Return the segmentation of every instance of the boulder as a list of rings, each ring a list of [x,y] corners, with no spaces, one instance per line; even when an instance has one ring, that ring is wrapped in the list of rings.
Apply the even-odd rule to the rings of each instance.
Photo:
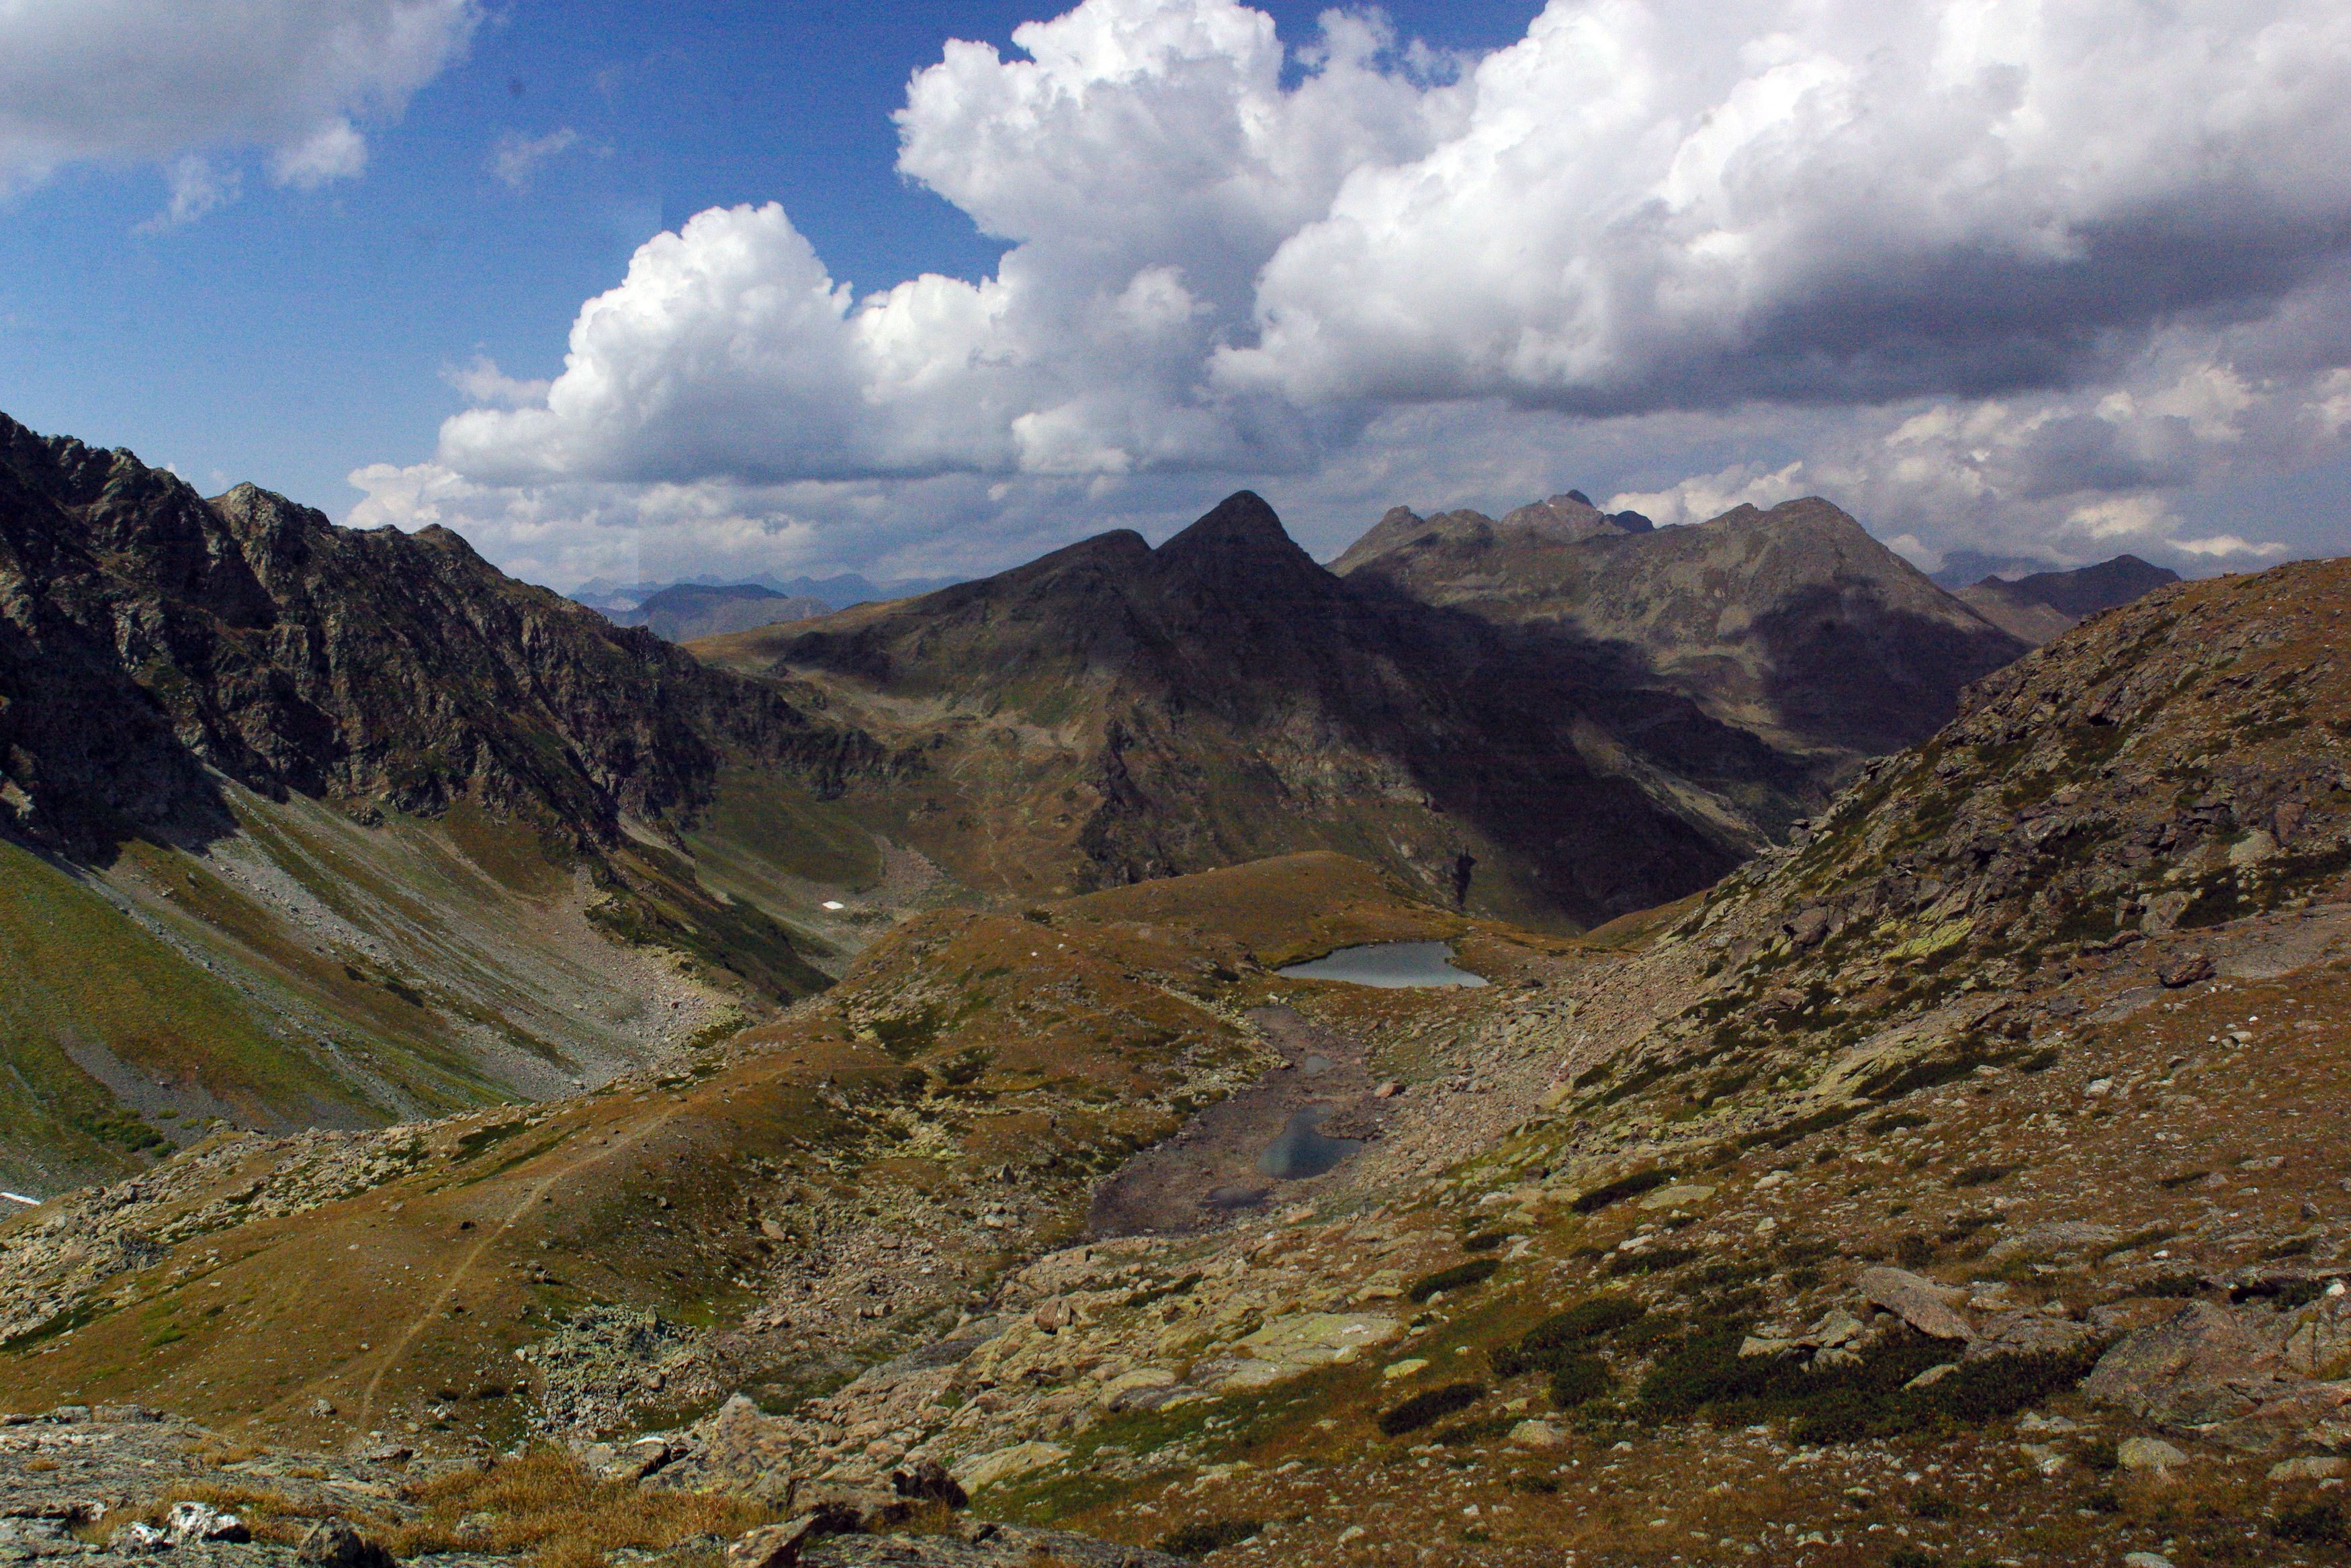
[[[2196,1300],[2163,1322],[2128,1334],[2103,1356],[2082,1387],[2092,1402],[2117,1407],[2165,1427],[2192,1427],[2236,1420],[2252,1414],[2261,1405],[2261,1394],[2274,1388],[2282,1364],[2285,1325],[2273,1314],[2225,1308]]]
[[[1232,1368],[1224,1380],[1228,1386],[1253,1386],[1297,1376],[1324,1366],[1353,1360],[1363,1350],[1390,1342],[1402,1334],[1404,1326],[1397,1319],[1377,1314],[1297,1314],[1274,1320],[1239,1341],[1239,1347],[1249,1358]]]
[[[393,1560],[387,1550],[364,1536],[345,1520],[329,1518],[319,1521],[305,1535],[298,1549],[298,1560],[315,1568],[393,1568]]]
[[[1867,1332],[1865,1324],[1844,1307],[1833,1308],[1807,1331],[1803,1338],[1807,1342],[1823,1347],[1842,1346],[1862,1338]]]
[[[2259,1401],[2247,1415],[2199,1428],[2200,1435],[2218,1444],[2247,1452],[2266,1452],[2286,1444],[2302,1443],[2340,1447],[2351,1434],[2351,1382],[2285,1381],[2250,1390]]]
[[[1113,1411],[1124,1410],[1142,1402],[1141,1397],[1155,1391],[1175,1386],[1179,1381],[1172,1371],[1164,1368],[1145,1366],[1128,1371],[1104,1384],[1096,1398],[1104,1408]]]
[[[1639,1207],[1645,1210],[1669,1210],[1704,1201],[1711,1198],[1717,1189],[1710,1186],[1696,1184],[1684,1184],[1665,1187],[1646,1195],[1640,1200]]]
[[[954,1477],[967,1490],[975,1492],[986,1487],[1055,1465],[1067,1457],[1069,1450],[1061,1445],[1033,1440],[967,1459],[954,1468]]]
[[[1974,1361],[1996,1355],[2065,1352],[2082,1348],[2098,1336],[2088,1324],[2039,1311],[2019,1310],[1987,1314],[1980,1319],[1977,1337],[1969,1345],[1968,1358]]]
[[[185,1501],[174,1504],[163,1524],[164,1532],[174,1546],[197,1542],[242,1543],[251,1541],[250,1532],[239,1517],[198,1501]]]
[[[166,1532],[141,1521],[132,1521],[114,1532],[108,1544],[114,1554],[141,1555],[169,1551],[172,1544]]]
[[[2162,1439],[2134,1436],[2121,1443],[2117,1449],[2117,1461],[2122,1469],[2133,1471],[2150,1471],[2159,1473],[2187,1463],[2187,1454]]]
[[[795,1486],[789,1462],[794,1449],[785,1423],[763,1414],[750,1399],[739,1393],[730,1397],[702,1428],[701,1481],[712,1490],[727,1491],[779,1506],[788,1506]]]
[[[2351,1293],[2330,1293],[2297,1312],[2283,1352],[2288,1368],[2299,1376],[2318,1379],[2336,1379],[2351,1373]],[[2333,1290],[2342,1291],[2339,1282]]]
[[[2304,1480],[2314,1481],[2338,1479],[2351,1473],[2351,1461],[2339,1457],[2322,1456],[2296,1458],[2273,1465],[2268,1472],[2268,1480],[2275,1484]]]
[[[1988,1262],[1997,1264],[2016,1257],[2044,1258],[2109,1247],[2118,1240],[2118,1232],[2112,1228],[2084,1221],[2063,1221],[2031,1227],[2003,1237],[1985,1254]]]
[[[2199,952],[2176,955],[2163,963],[2158,970],[2158,980],[2164,987],[2173,989],[2185,988],[2210,978],[2216,972],[2212,960],[2208,955]]]
[[[658,1472],[677,1456],[669,1440],[660,1438],[648,1438],[636,1442],[615,1457],[608,1471],[614,1479],[633,1483]]]
[[[1541,1419],[1527,1419],[1518,1423],[1509,1431],[1508,1441],[1511,1446],[1531,1449],[1550,1449],[1560,1446],[1566,1440],[1564,1432],[1548,1421]]]
[[[818,1521],[814,1515],[803,1515],[788,1521],[752,1530],[730,1543],[725,1551],[726,1568],[789,1568],[799,1562],[804,1547],[816,1536]]]
[[[1975,1328],[1955,1305],[1966,1293],[1904,1270],[1878,1265],[1863,1272],[1858,1282],[1864,1299],[1896,1314],[1913,1328],[1933,1338],[1965,1341],[1975,1338]]]

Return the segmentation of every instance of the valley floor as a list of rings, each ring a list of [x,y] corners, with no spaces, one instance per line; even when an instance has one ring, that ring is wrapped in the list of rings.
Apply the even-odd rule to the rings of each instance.
[[[834,993],[674,1079],[630,1080],[569,1106],[381,1134],[235,1140],[7,1232],[12,1302],[48,1280],[0,1355],[0,1388],[20,1407],[142,1394],[272,1452],[389,1444],[462,1457],[549,1437],[655,1508],[719,1495],[773,1511],[822,1493],[871,1513],[918,1460],[951,1469],[982,1519],[1279,1563],[2074,1563],[2148,1552],[2175,1563],[2349,1562],[2343,1502],[2351,1329],[2341,1282],[2351,1155],[2336,1133],[2351,1075],[2351,906],[2321,902],[2195,934],[2207,978],[2167,988],[2179,940],[2081,955],[1997,996],[1963,990],[1928,1020],[2018,1023],[2002,1061],[1909,1057],[1876,1093],[1698,1106],[1683,1084],[1593,1074],[1708,991],[1717,937],[1694,916],[1622,949],[1453,922],[1462,961],[1495,982],[1482,991],[1382,992],[1274,976],[1270,947],[1211,931],[1176,886],[1161,909],[1071,899],[1034,919],[943,914]],[[1264,1186],[1262,1203],[1125,1237],[1082,1232],[1103,1174],[1179,1127],[1201,1096],[1281,1093],[1259,1135],[1306,1097],[1329,1100],[1364,1150],[1327,1175]],[[1366,892],[1321,939],[1429,933]],[[1301,1078],[1301,1040],[1360,1064],[1324,1092]],[[1024,953],[1020,984],[976,1007],[963,986]],[[392,1501],[430,1491],[436,1460],[368,1481]],[[1132,1122],[1144,1080],[1071,1076],[1155,1073],[1164,1120]],[[29,1241],[68,1225],[69,1266]],[[1113,1009],[1125,1054],[1098,1051]]]

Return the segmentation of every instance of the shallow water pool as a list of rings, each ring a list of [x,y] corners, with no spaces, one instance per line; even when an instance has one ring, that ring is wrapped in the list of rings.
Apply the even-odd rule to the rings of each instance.
[[[1320,1134],[1319,1127],[1332,1112],[1332,1106],[1319,1104],[1306,1106],[1292,1115],[1283,1130],[1259,1156],[1256,1167],[1262,1175],[1290,1181],[1317,1176],[1332,1169],[1362,1147],[1361,1139],[1329,1137]]]
[[[1454,966],[1449,944],[1439,941],[1408,941],[1371,944],[1341,949],[1321,959],[1283,968],[1276,972],[1284,977],[1334,981],[1389,989],[1450,986],[1482,987],[1489,983],[1484,978]]]

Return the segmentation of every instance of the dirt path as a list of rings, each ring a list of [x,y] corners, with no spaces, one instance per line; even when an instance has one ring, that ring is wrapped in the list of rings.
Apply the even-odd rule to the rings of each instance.
[[[589,1150],[533,1183],[496,1227],[486,1230],[455,1269],[444,1277],[442,1288],[413,1317],[389,1347],[367,1386],[354,1424],[362,1431],[369,1429],[382,1381],[407,1355],[428,1324],[442,1313],[475,1270],[485,1254],[558,1185],[601,1161],[620,1155],[666,1127],[679,1114],[673,1108],[613,1143]]]

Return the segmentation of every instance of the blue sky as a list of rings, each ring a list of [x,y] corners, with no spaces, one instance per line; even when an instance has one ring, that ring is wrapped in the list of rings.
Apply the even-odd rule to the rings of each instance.
[[[362,524],[449,523],[512,570],[563,587],[592,576],[987,570],[1107,525],[1165,533],[1243,483],[1263,490],[1317,553],[1332,554],[1389,504],[1504,506],[1573,484],[1675,523],[1817,491],[1926,566],[1961,547],[2072,563],[2128,550],[2196,571],[2345,549],[2351,481],[2351,33],[2334,5],[1928,0],[1896,14],[1853,0],[1392,5],[1326,23],[1321,6],[1187,0],[864,6],[338,0],[28,0],[0,25],[0,411],[172,465],[208,493],[247,477]],[[549,394],[582,304],[616,288],[605,334]],[[2206,122],[2172,106],[2252,100],[2263,113]],[[1280,69],[1269,78],[1258,12],[1279,32]]]
[[[168,199],[168,174],[153,165],[78,167],[8,202],[0,233],[0,410],[37,429],[131,448],[207,488],[249,478],[340,516],[360,498],[346,476],[363,461],[428,454],[440,421],[465,404],[440,372],[486,352],[513,375],[545,377],[559,369],[565,332],[582,300],[617,282],[637,245],[708,206],[779,201],[842,278],[876,286],[928,270],[980,278],[1004,249],[942,199],[899,180],[892,115],[914,69],[935,63],[949,36],[1008,44],[1011,29],[1046,8],[986,0],[893,0],[893,4],[629,4],[608,0],[520,0],[488,11],[465,58],[420,91],[399,120],[376,133],[365,177],[315,192],[273,189],[248,176],[240,200],[192,223],[141,233]],[[1464,2],[1388,6],[1412,34],[1449,47],[1489,49],[1520,36],[1533,6]],[[491,172],[505,138],[540,139],[569,129],[579,140],[537,164],[519,189]],[[1319,5],[1265,5],[1285,32],[1310,35]]]

